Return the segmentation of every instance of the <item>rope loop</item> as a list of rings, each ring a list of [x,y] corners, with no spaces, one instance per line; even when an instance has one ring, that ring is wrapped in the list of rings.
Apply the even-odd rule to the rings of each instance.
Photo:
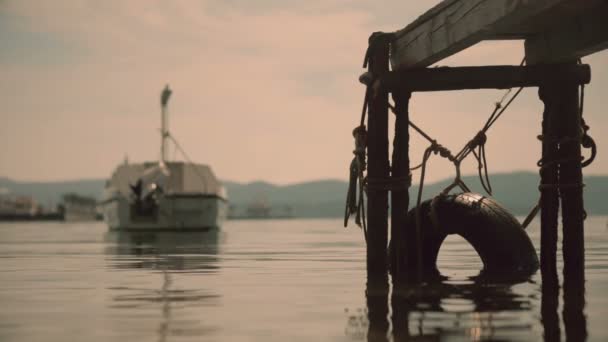
[[[366,127],[363,125],[355,128],[352,133],[355,140],[355,148],[353,152],[359,165],[359,173],[366,171],[366,160],[365,160],[367,144],[367,132]]]
[[[589,166],[595,160],[597,153],[597,147],[594,139],[588,134],[588,130],[591,128],[586,124],[585,119],[581,117],[581,127],[582,131],[581,146],[586,149],[591,149],[591,153],[590,157],[582,162],[582,168]],[[581,110],[582,113],[582,108]],[[582,103],[581,106],[582,107]]]

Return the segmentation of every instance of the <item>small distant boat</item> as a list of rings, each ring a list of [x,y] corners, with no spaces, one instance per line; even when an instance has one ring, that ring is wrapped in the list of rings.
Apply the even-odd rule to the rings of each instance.
[[[139,163],[129,163],[126,159],[124,164],[118,166],[106,184],[102,203],[104,218],[111,230],[128,230],[132,231],[149,230],[184,231],[217,229],[222,226],[227,214],[227,198],[226,191],[209,166],[195,163],[167,160],[167,144],[169,139],[174,139],[170,134],[167,127],[167,103],[172,92],[167,85],[161,95],[161,157],[159,161]],[[176,147],[181,148],[176,142]]]

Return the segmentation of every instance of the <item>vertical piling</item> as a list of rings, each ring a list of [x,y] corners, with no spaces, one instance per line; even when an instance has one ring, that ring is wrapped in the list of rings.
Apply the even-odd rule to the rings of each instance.
[[[410,163],[409,154],[409,101],[412,94],[408,91],[396,91],[392,94],[395,104],[395,110],[396,114],[395,125],[395,133],[393,143],[392,166],[391,171],[393,180],[399,180],[398,185],[391,191],[391,243],[392,251],[391,256],[392,274],[393,282],[403,280],[405,275],[404,264],[404,260],[406,248],[406,234],[407,215],[409,204]]]
[[[558,234],[559,193],[556,187],[558,183],[558,145],[556,139],[557,135],[556,131],[557,111],[559,107],[559,99],[554,84],[547,83],[539,88],[539,96],[544,104],[544,108],[542,126],[542,158],[540,164],[540,173],[541,183],[540,187],[541,195],[540,199],[541,213],[541,249],[540,253],[542,281],[545,287],[550,291],[558,291],[559,286],[558,281],[556,261]]]
[[[547,311],[556,309],[558,285],[556,267],[557,222],[559,202],[558,195],[561,199],[563,229],[562,247],[564,263],[563,276],[564,305],[563,312],[566,340],[585,340],[587,335],[584,311],[585,280],[584,273],[584,219],[581,141],[582,135],[579,107],[578,84],[571,82],[546,84],[540,87],[539,94],[545,105],[543,121],[543,155],[541,173],[541,210],[541,268],[543,284],[543,303],[547,294]],[[559,329],[552,324],[546,332],[546,337],[552,338],[559,335]],[[545,319],[551,320],[557,314],[550,313]]]
[[[561,196],[562,208],[563,236],[564,281],[574,279],[580,282],[584,280],[584,220],[583,191],[581,141],[582,137],[581,118],[579,114],[578,93],[578,84],[571,83],[560,85],[556,95],[559,99],[559,124],[560,156],[559,187]]]
[[[368,205],[367,209],[368,229],[367,252],[367,265],[368,281],[378,280],[383,281],[387,278],[388,203],[388,192],[386,188],[372,186],[375,180],[383,180],[388,179],[390,169],[388,155],[388,92],[380,87],[372,86],[372,92],[368,104]],[[381,33],[375,33],[370,36],[369,64],[371,73],[375,78],[389,72],[389,37]]]
[[[584,215],[582,166],[581,141],[582,137],[581,120],[579,109],[578,85],[574,83],[565,83],[558,86],[556,90],[556,96],[559,100],[558,138],[560,142],[559,153],[560,162],[559,173],[559,190],[561,195],[563,234],[562,247],[564,263],[563,276],[564,305],[563,312],[565,331],[567,341],[584,341],[587,335],[586,328],[586,319],[584,315],[585,296],[584,255]]]

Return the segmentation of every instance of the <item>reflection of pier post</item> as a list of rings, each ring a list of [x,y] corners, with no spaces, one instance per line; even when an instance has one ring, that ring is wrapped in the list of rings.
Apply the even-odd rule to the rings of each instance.
[[[369,323],[367,337],[368,341],[388,341],[389,322],[388,319],[388,297],[389,289],[387,281],[381,282],[376,282],[368,280],[366,290],[367,312]]]
[[[560,341],[560,328],[558,311],[559,301],[559,288],[556,277],[555,281],[549,278],[548,281],[543,280],[541,287],[542,287],[541,306],[541,322],[543,326],[544,334],[544,342]]]
[[[391,309],[392,313],[391,315],[392,329],[393,341],[405,341],[410,337],[409,332],[409,316],[411,308],[409,299],[405,293],[400,293],[400,292],[393,283],[393,289],[391,297]]]

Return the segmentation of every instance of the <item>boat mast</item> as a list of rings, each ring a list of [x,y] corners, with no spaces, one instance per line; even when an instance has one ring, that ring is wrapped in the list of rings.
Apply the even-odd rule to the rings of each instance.
[[[169,137],[167,113],[167,105],[172,92],[168,84],[167,84],[161,94],[161,162],[165,162],[167,159],[167,141]]]

